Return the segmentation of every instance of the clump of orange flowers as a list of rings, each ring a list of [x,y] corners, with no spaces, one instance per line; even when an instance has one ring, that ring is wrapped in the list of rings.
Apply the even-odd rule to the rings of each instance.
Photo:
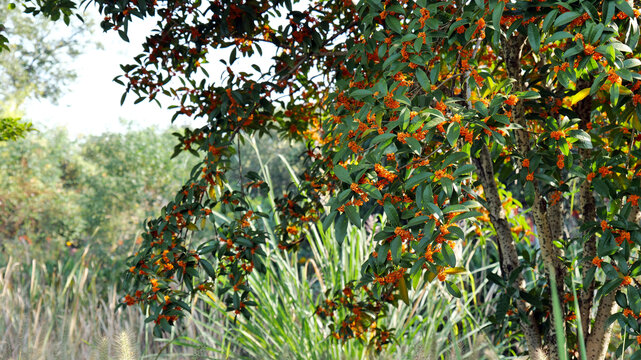
[[[510,95],[505,101],[504,103],[507,105],[511,106],[515,106],[516,105],[518,101],[518,97],[514,95]]]
[[[557,156],[557,162],[556,164],[559,169],[563,169],[564,167],[564,155],[561,154]]]
[[[561,130],[556,130],[558,131],[553,131],[550,133],[550,137],[556,139],[554,140],[558,140],[562,137],[564,137],[566,136],[565,132]]]

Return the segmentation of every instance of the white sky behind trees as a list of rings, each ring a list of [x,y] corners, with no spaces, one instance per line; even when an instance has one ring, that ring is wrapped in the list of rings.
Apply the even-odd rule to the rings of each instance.
[[[119,65],[133,63],[133,58],[141,52],[143,43],[154,27],[155,19],[135,19],[129,26],[129,43],[122,40],[115,31],[103,32],[99,25],[101,18],[94,17],[94,31],[89,34],[95,43],[99,43],[103,46],[89,46],[84,53],[77,57],[73,63],[62,65],[73,67],[77,73],[77,79],[71,82],[67,88],[63,90],[63,95],[56,104],[48,100],[29,100],[24,104],[25,119],[33,122],[37,129],[41,131],[57,127],[63,127],[67,129],[70,136],[76,138],[81,135],[96,135],[105,132],[124,132],[130,127],[137,128],[151,127],[162,129],[170,127],[174,111],[165,108],[173,103],[168,97],[158,96],[163,108],[159,107],[155,102],[144,101],[134,105],[135,95],[130,93],[122,107],[119,103],[125,87],[113,82],[113,77],[124,74]],[[277,48],[268,44],[261,44],[263,56],[256,54],[250,58],[239,58],[232,67],[235,73],[242,71],[254,74],[251,64],[257,64],[264,73],[273,62],[270,58],[275,55]],[[203,65],[209,73],[211,81],[219,81],[222,73],[226,74],[225,66],[218,59],[228,60],[231,48],[210,52],[209,64]],[[179,115],[174,125],[195,127],[204,125],[203,119],[195,121]],[[284,25],[288,22],[284,19],[273,19],[271,26]],[[295,6],[303,11],[310,4],[306,1],[302,1]],[[54,24],[62,32],[66,31],[64,23],[59,21]],[[89,9],[89,14],[97,14],[97,9]]]

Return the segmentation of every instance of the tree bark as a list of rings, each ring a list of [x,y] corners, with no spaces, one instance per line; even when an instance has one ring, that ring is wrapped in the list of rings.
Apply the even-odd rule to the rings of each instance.
[[[538,183],[534,180],[535,193],[533,211],[534,218],[539,234],[539,240],[542,258],[547,272],[555,271],[557,278],[557,293],[562,295],[564,286],[565,268],[559,259],[561,255],[559,249],[554,246],[553,241],[561,236],[562,227],[560,201],[551,206],[551,211],[547,212],[547,207],[545,199],[538,191]],[[521,75],[521,60],[523,48],[526,44],[526,38],[522,33],[509,38],[504,53],[505,64],[509,77],[515,80],[514,90],[522,91],[525,85]],[[517,147],[522,157],[527,157],[531,149],[529,135],[525,118],[525,109],[521,101],[511,108],[514,121],[523,129],[515,131]],[[555,329],[552,325],[546,336],[547,354],[551,360],[559,359]],[[519,163],[519,171],[523,171],[520,161]],[[552,312],[551,318],[553,324],[555,320]]]
[[[518,254],[500,197],[494,176],[493,165],[487,145],[483,144],[478,158],[473,157],[473,161],[477,169],[479,178],[483,187],[490,219],[497,233],[497,239],[500,257],[500,264],[503,277],[507,279],[513,270],[519,266]],[[519,312],[527,315],[529,322],[520,324],[526,339],[531,360],[543,360],[547,359],[545,352],[542,345],[540,332],[538,324],[531,311],[527,308],[525,303],[517,300],[516,305]],[[519,274],[516,281],[519,289],[521,290],[525,289],[525,281],[522,274]]]
[[[611,335],[611,326],[606,326],[607,320],[616,310],[617,306],[615,302],[615,290],[601,299],[592,329],[592,331],[587,338],[586,349],[588,359],[600,360],[605,359],[607,349]]]

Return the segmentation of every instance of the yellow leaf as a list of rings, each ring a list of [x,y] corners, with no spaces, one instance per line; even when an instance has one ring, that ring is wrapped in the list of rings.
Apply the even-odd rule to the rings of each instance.
[[[430,271],[430,272],[427,273],[427,279],[428,283],[432,281],[435,277],[436,279],[436,273]]]
[[[193,231],[197,231],[199,230],[197,226],[195,224],[191,223],[190,222],[187,226],[187,229]]]
[[[571,100],[571,105],[574,105],[584,99],[588,96],[590,92],[590,88],[585,88],[574,95],[570,98]]]
[[[641,122],[636,111],[633,111],[631,119],[631,124],[635,130],[641,131]]]
[[[216,192],[214,186],[210,186],[209,191],[209,196],[212,200],[216,201]]]
[[[444,271],[445,273],[449,275],[450,274],[458,274],[466,272],[466,269],[462,267],[456,267],[452,268],[449,268]]]
[[[410,305],[407,286],[405,282],[405,280],[403,276],[401,276],[399,281],[399,285],[400,297],[406,305]]]
[[[633,94],[632,93],[632,91],[627,88],[623,86],[620,86],[619,89],[619,93],[625,95]]]

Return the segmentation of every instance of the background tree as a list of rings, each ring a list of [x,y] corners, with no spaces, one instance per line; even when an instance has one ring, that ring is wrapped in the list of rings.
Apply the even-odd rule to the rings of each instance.
[[[22,106],[26,99],[46,99],[56,102],[66,85],[75,78],[76,74],[70,64],[81,53],[81,49],[89,45],[87,37],[90,28],[83,24],[74,24],[63,31],[54,28],[54,24],[50,19],[40,16],[36,17],[25,13],[16,7],[14,3],[7,0],[0,0],[0,27],[0,81],[3,85],[0,89],[0,140],[15,140],[34,128],[30,122],[20,120],[24,110]]]

